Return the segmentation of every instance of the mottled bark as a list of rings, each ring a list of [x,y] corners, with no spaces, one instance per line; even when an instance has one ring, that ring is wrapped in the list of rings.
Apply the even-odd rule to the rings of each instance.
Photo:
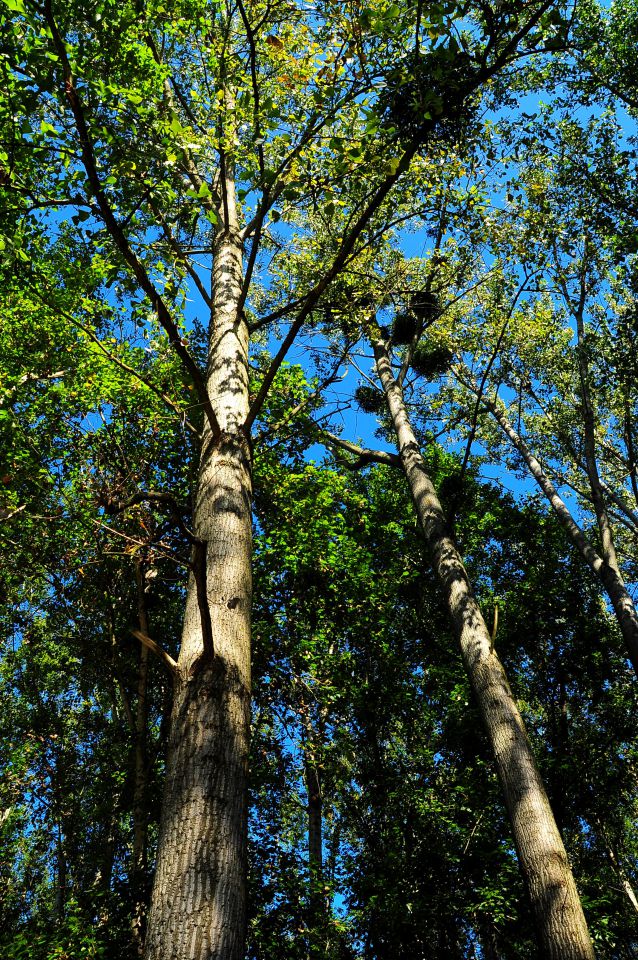
[[[539,943],[545,960],[592,960],[594,953],[569,863],[533,754],[521,716],[470,585],[461,557],[449,532],[442,507],[428,473],[408,417],[401,388],[395,379],[384,343],[379,340],[374,343],[376,363],[396,435],[398,448],[418,515],[460,646],[465,665],[495,759],[516,846],[520,866],[532,905]]]
[[[243,426],[248,410],[248,332],[243,318],[237,316],[242,274],[241,245],[237,226],[232,185],[227,183],[226,224],[216,237],[212,286],[212,319],[206,387],[221,430],[217,437],[206,423],[194,507],[193,532],[205,545],[205,565],[198,567],[203,575],[215,656],[205,654],[200,603],[194,575],[190,578],[175,690],[156,871],[145,950],[146,960],[243,960],[246,916],[247,782],[250,694],[251,522],[251,454]]]

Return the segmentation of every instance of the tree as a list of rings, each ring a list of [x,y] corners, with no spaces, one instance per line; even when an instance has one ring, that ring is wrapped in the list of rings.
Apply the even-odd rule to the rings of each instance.
[[[457,349],[471,351],[473,356],[455,366],[460,383],[474,395],[474,434],[482,410],[487,410],[518,454],[555,512],[569,538],[598,577],[615,612],[634,669],[638,668],[638,618],[628,583],[634,564],[632,539],[635,523],[632,455],[635,429],[635,397],[631,356],[633,337],[632,263],[620,263],[622,227],[582,173],[580,164],[583,153],[591,154],[598,176],[621,161],[613,142],[617,132],[616,123],[606,119],[583,131],[571,119],[558,126],[550,150],[526,133],[529,156],[513,189],[511,208],[494,224],[494,241],[504,261],[496,268],[503,279],[498,292],[485,286],[472,312],[472,324],[459,339]],[[583,528],[583,522],[559,491],[563,483],[576,493],[580,510],[593,518],[596,533]],[[509,408],[497,395],[501,384],[514,393]],[[503,303],[503,289],[511,291],[512,302]],[[540,153],[533,157],[532,142]],[[485,319],[477,323],[479,309]]]
[[[385,394],[403,466],[421,525],[433,558],[433,566],[440,581],[470,679],[493,750],[516,844],[519,861],[527,886],[536,921],[540,946],[548,957],[594,957],[593,949],[565,850],[521,718],[479,607],[474,598],[462,560],[447,527],[445,516],[435,489],[427,473],[422,455],[409,421],[399,382],[394,377],[385,341],[379,336],[373,341],[378,375]]]
[[[353,21],[338,7],[318,10],[311,19],[290,4],[237,7],[187,3],[172,9],[169,22],[163,4],[80,4],[70,8],[8,0],[5,82],[3,185],[8,211],[52,231],[67,208],[74,212],[63,222],[96,271],[99,291],[116,281],[126,305],[121,321],[126,337],[136,320],[162,329],[158,340],[179,358],[189,396],[160,391],[185,422],[192,398],[199,413],[200,464],[193,490],[192,528],[183,531],[191,545],[190,576],[178,661],[162,656],[173,672],[174,695],[165,797],[145,956],[241,957],[245,926],[246,798],[250,694],[251,431],[287,350],[337,277],[368,247],[370,227],[383,233],[391,216],[390,195],[430,135],[459,119],[464,103],[513,59],[544,47],[555,4],[433,7],[427,13],[382,4]],[[294,320],[251,399],[248,357],[251,283],[277,219],[322,204],[329,218],[334,184],[356,182],[360,192],[320,272],[270,316],[255,318],[253,330],[294,314]],[[67,281],[63,275],[48,284],[30,260],[17,232],[4,241],[22,273],[55,312],[64,303]],[[183,307],[187,286],[198,294],[210,317],[204,364],[193,353]],[[175,496],[163,501],[133,477],[123,501],[139,498],[174,510]],[[335,135],[328,141],[328,178],[311,182],[326,136],[344,129],[351,146]],[[459,13],[470,26],[464,46],[459,44],[447,15]],[[379,78],[389,85],[388,97],[374,93]],[[406,90],[411,104],[408,114],[401,108]]]

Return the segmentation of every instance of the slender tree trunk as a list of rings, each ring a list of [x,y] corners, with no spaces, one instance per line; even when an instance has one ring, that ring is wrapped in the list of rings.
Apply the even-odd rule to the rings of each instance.
[[[134,734],[134,775],[133,808],[133,841],[131,883],[136,902],[133,921],[133,936],[138,954],[142,955],[145,932],[147,893],[146,885],[147,875],[147,843],[148,831],[147,812],[148,766],[147,746],[148,716],[147,688],[148,684],[149,648],[140,643],[137,685],[137,699]],[[137,607],[139,628],[147,637],[151,634],[145,595],[145,574],[143,564],[138,560],[136,567]]]
[[[539,943],[545,960],[592,960],[594,953],[569,863],[522,720],[469,582],[461,557],[449,532],[440,502],[425,467],[425,463],[408,417],[401,388],[395,379],[384,342],[376,339],[374,346],[377,368],[397,438],[399,452],[425,538],[432,554],[434,568],[441,583],[467,671],[493,751],[517,850],[519,862],[534,912]]]
[[[633,494],[635,503],[638,505],[638,460],[637,462],[633,437],[632,418],[630,405],[627,399],[625,405],[624,428],[624,435],[628,458],[629,474]]]
[[[635,912],[638,913],[638,899],[631,883],[617,857],[611,845],[607,845],[607,853],[609,858],[620,879],[623,889]]]
[[[576,319],[578,343],[577,353],[581,386],[581,397],[583,421],[583,444],[585,455],[585,464],[602,545],[602,555],[605,562],[620,576],[612,528],[610,523],[599,473],[596,454],[595,417],[590,388],[590,376],[584,325],[583,308],[576,310]]]
[[[538,461],[509,421],[500,405],[484,396],[483,401],[507,437],[523,458],[530,473],[546,497],[573,545],[577,548],[605,589],[614,610],[634,670],[638,676],[638,614],[632,598],[627,589],[613,552],[613,564],[599,555],[589,542],[583,531],[573,518],[567,506],[562,499],[551,480],[547,477]]]
[[[310,929],[309,946],[309,957],[318,958],[324,955],[324,941],[326,910],[326,902],[323,886],[323,802],[321,774],[317,752],[316,733],[314,729],[309,704],[302,694],[300,709],[303,731],[303,750],[305,781],[307,797],[309,889],[308,925]]]
[[[57,834],[56,841],[56,880],[55,913],[57,924],[62,924],[65,915],[67,884],[67,865],[61,826],[59,823],[56,827]]]
[[[564,776],[562,772],[563,762],[569,755],[569,708],[567,692],[567,678],[562,662],[557,667],[558,695],[554,700],[552,711],[553,745],[555,763],[551,777],[548,781],[552,807],[557,825],[562,834],[564,833],[566,809],[566,786]]]
[[[482,957],[486,960],[500,960],[496,940],[496,935],[494,923],[489,917],[480,927],[480,939],[482,951]]]
[[[243,426],[248,410],[248,330],[242,317],[236,316],[242,277],[241,245],[235,210],[234,186],[226,177],[225,225],[216,236],[212,285],[213,305],[207,380],[208,393],[222,432],[217,438],[205,427],[193,520],[195,536],[205,544],[205,564],[196,563],[197,574],[190,577],[175,690],[156,874],[149,916],[145,960],[243,960],[246,918],[247,774],[250,698],[251,519],[251,454]],[[211,627],[214,656],[208,655]]]
[[[595,817],[595,822],[599,833],[603,841],[608,858],[622,885],[624,891],[634,910],[638,913],[638,898],[628,877],[617,855],[612,843],[602,822],[598,817]]]
[[[307,744],[305,748],[306,754],[304,759],[307,796],[308,833],[309,866],[312,884],[316,887],[322,883],[323,869],[322,842],[322,790],[320,773],[317,765],[313,747]]]

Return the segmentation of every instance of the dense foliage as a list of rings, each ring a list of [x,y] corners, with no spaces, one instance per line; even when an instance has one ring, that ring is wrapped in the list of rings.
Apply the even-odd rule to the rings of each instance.
[[[470,682],[400,457],[378,357],[387,355],[419,446],[524,722],[573,871],[597,957],[628,960],[638,955],[637,657],[638,407],[637,4],[630,2],[421,3],[148,2],[0,0],[0,771],[0,953],[9,960],[142,957],[160,835],[171,713],[180,685],[180,636],[187,594],[213,608],[200,512],[207,454],[234,442],[224,419],[236,393],[249,410],[238,432],[250,459],[253,527],[247,953],[250,960],[522,959],[542,955],[479,699]],[[225,258],[233,248],[241,266],[236,290]],[[238,512],[225,488],[217,512]],[[223,355],[230,330],[239,345]]]

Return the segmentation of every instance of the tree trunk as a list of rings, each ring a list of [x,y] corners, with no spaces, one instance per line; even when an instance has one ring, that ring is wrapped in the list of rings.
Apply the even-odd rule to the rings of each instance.
[[[65,914],[67,886],[67,865],[62,836],[62,829],[59,823],[56,827],[57,836],[56,839],[56,882],[55,905],[55,913],[56,921],[59,925],[63,922]]]
[[[137,700],[134,734],[133,836],[131,883],[135,904],[133,923],[133,938],[138,954],[142,955],[145,931],[147,895],[147,840],[148,832],[147,809],[148,773],[147,738],[148,718],[147,688],[148,684],[149,648],[140,643],[137,685]],[[138,560],[135,571],[136,575],[138,617],[139,630],[149,637],[151,631],[148,616],[145,593],[146,580],[143,564]]]
[[[321,773],[318,760],[317,739],[311,715],[311,707],[302,693],[299,707],[303,731],[303,753],[307,806],[309,883],[308,902],[309,957],[318,958],[325,955],[325,939],[326,901],[324,890],[323,869],[323,799]]]
[[[227,181],[224,205],[226,220],[215,241],[212,287],[213,304],[207,378],[208,394],[220,425],[221,435],[213,437],[209,424],[205,426],[198,482],[194,500],[194,534],[205,546],[205,563],[196,562],[190,578],[175,690],[155,881],[149,916],[145,960],[243,960],[246,920],[247,782],[250,706],[251,515],[251,452],[243,428],[248,409],[248,331],[243,318],[236,315],[242,280],[242,259],[233,185]],[[210,656],[210,631],[215,655]]]
[[[481,924],[480,931],[480,938],[483,960],[500,960],[497,947],[495,926],[490,917]]]
[[[314,744],[307,741],[304,747],[304,761],[307,798],[308,836],[309,870],[314,895],[323,881],[322,828],[322,789],[320,772],[316,760]]]
[[[621,883],[625,893],[634,910],[638,913],[638,898],[628,877],[618,857],[605,828],[600,818],[594,817],[597,829],[603,841],[608,858]]]
[[[597,463],[595,416],[590,389],[590,375],[585,336],[583,310],[579,309],[576,313],[578,344],[577,353],[581,385],[581,396],[583,423],[583,443],[586,471],[599,530],[602,553],[601,580],[608,580],[610,586],[606,588],[613,605],[635,669],[638,656],[638,616],[632,600],[625,586],[617,557],[612,526],[610,522]]]
[[[614,610],[634,670],[638,676],[638,614],[632,598],[627,589],[617,563],[611,564],[597,553],[588,540],[583,531],[573,518],[567,506],[562,499],[551,480],[547,477],[538,461],[509,421],[500,405],[484,396],[483,401],[507,437],[523,458],[532,476],[546,497],[573,545],[577,548],[605,589]]]
[[[441,583],[465,665],[493,751],[516,846],[519,862],[534,913],[538,939],[545,960],[592,960],[594,953],[569,863],[521,717],[477,603],[472,594],[469,580],[459,553],[449,533],[441,504],[426,470],[424,461],[408,417],[401,388],[394,378],[385,343],[376,339],[374,346],[378,374],[383,387],[397,439],[399,452],[425,538],[432,555],[434,568]]]

